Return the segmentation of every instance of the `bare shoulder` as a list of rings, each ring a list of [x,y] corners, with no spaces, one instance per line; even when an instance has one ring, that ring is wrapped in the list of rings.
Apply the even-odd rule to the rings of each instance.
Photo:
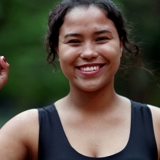
[[[39,127],[38,122],[38,113],[37,109],[31,109],[33,110],[28,110],[21,113],[17,115],[10,120],[1,128],[0,133],[0,154],[1,160],[13,160],[30,159],[29,155],[31,155],[33,157],[36,155],[34,154],[37,149],[38,143],[38,131]]]
[[[148,105],[149,109],[150,108],[152,115],[152,117],[154,121],[154,123],[160,124],[160,108],[152,105]],[[160,127],[160,126],[159,125],[159,127]]]
[[[148,105],[151,110],[153,122],[155,136],[158,149],[158,150],[159,160],[160,158],[160,108],[155,106],[149,105]]]

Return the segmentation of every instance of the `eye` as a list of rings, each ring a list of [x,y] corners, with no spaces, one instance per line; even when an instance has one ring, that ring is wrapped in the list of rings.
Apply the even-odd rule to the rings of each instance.
[[[98,37],[96,40],[96,42],[105,42],[109,40],[109,38],[107,37]]]
[[[69,40],[68,43],[71,44],[77,44],[81,43],[81,41],[77,39],[71,39],[73,40]]]

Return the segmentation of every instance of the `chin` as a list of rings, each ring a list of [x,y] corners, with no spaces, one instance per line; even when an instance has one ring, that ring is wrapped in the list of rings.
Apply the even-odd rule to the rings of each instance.
[[[86,86],[82,88],[78,88],[84,92],[88,92],[88,93],[100,91],[103,87],[93,86],[86,87]]]

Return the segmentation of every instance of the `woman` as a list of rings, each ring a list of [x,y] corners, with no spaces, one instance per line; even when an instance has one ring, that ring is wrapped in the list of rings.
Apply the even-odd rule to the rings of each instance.
[[[119,159],[128,160],[130,159],[135,160],[142,159],[147,160],[160,159],[160,109],[156,107],[135,102],[117,94],[114,89],[114,77],[120,65],[121,60],[124,56],[124,53],[134,55],[138,54],[138,47],[134,44],[128,41],[126,29],[124,24],[124,20],[119,10],[114,3],[108,0],[64,0],[50,13],[49,20],[49,27],[47,39],[48,56],[48,60],[51,64],[57,55],[62,71],[69,80],[70,90],[69,94],[57,101],[53,104],[44,108],[34,109],[23,112],[16,116],[4,125],[0,132],[0,154],[1,160],[25,160],[23,159],[40,160],[85,160],[98,159],[115,160]]]
[[[9,67],[9,65],[6,60],[4,56],[0,56],[0,88],[2,88],[6,83],[8,79]]]

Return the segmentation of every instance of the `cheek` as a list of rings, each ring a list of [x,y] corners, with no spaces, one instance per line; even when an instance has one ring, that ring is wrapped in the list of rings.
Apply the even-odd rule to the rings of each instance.
[[[101,50],[100,52],[103,53],[103,57],[107,58],[105,59],[107,60],[111,62],[111,61],[115,61],[115,62],[119,59],[121,58],[122,54],[121,50],[119,49],[121,48],[113,47],[108,47],[106,48]]]
[[[63,64],[67,63],[68,59],[69,60],[68,56],[69,58],[69,54],[68,51],[64,48],[66,47],[61,47],[60,46],[59,51],[58,57],[59,55],[59,61],[61,65],[65,65]]]
[[[71,55],[73,57],[75,55],[76,51],[75,47],[72,47],[67,44],[62,44],[60,45],[59,46],[59,56],[64,59],[67,59],[65,58],[70,57],[71,59]]]
[[[59,55],[59,60],[61,69],[64,73],[65,71],[65,69],[66,71],[68,67],[67,60],[63,58],[60,56]]]
[[[66,64],[64,60],[63,62],[60,58],[59,63],[60,61],[60,67],[62,71],[62,72],[65,76],[67,79],[68,79],[70,71],[70,69],[69,69],[67,64]]]
[[[59,61],[61,69],[65,76],[68,77],[69,75],[72,71],[74,66],[75,58],[70,53],[66,51],[67,52],[63,52],[59,51]]]
[[[72,68],[79,57],[79,53],[78,49],[77,49],[73,47],[63,47],[62,49],[62,46],[59,50],[59,60],[61,64],[61,65],[65,66],[64,65],[68,66],[72,66]]]

